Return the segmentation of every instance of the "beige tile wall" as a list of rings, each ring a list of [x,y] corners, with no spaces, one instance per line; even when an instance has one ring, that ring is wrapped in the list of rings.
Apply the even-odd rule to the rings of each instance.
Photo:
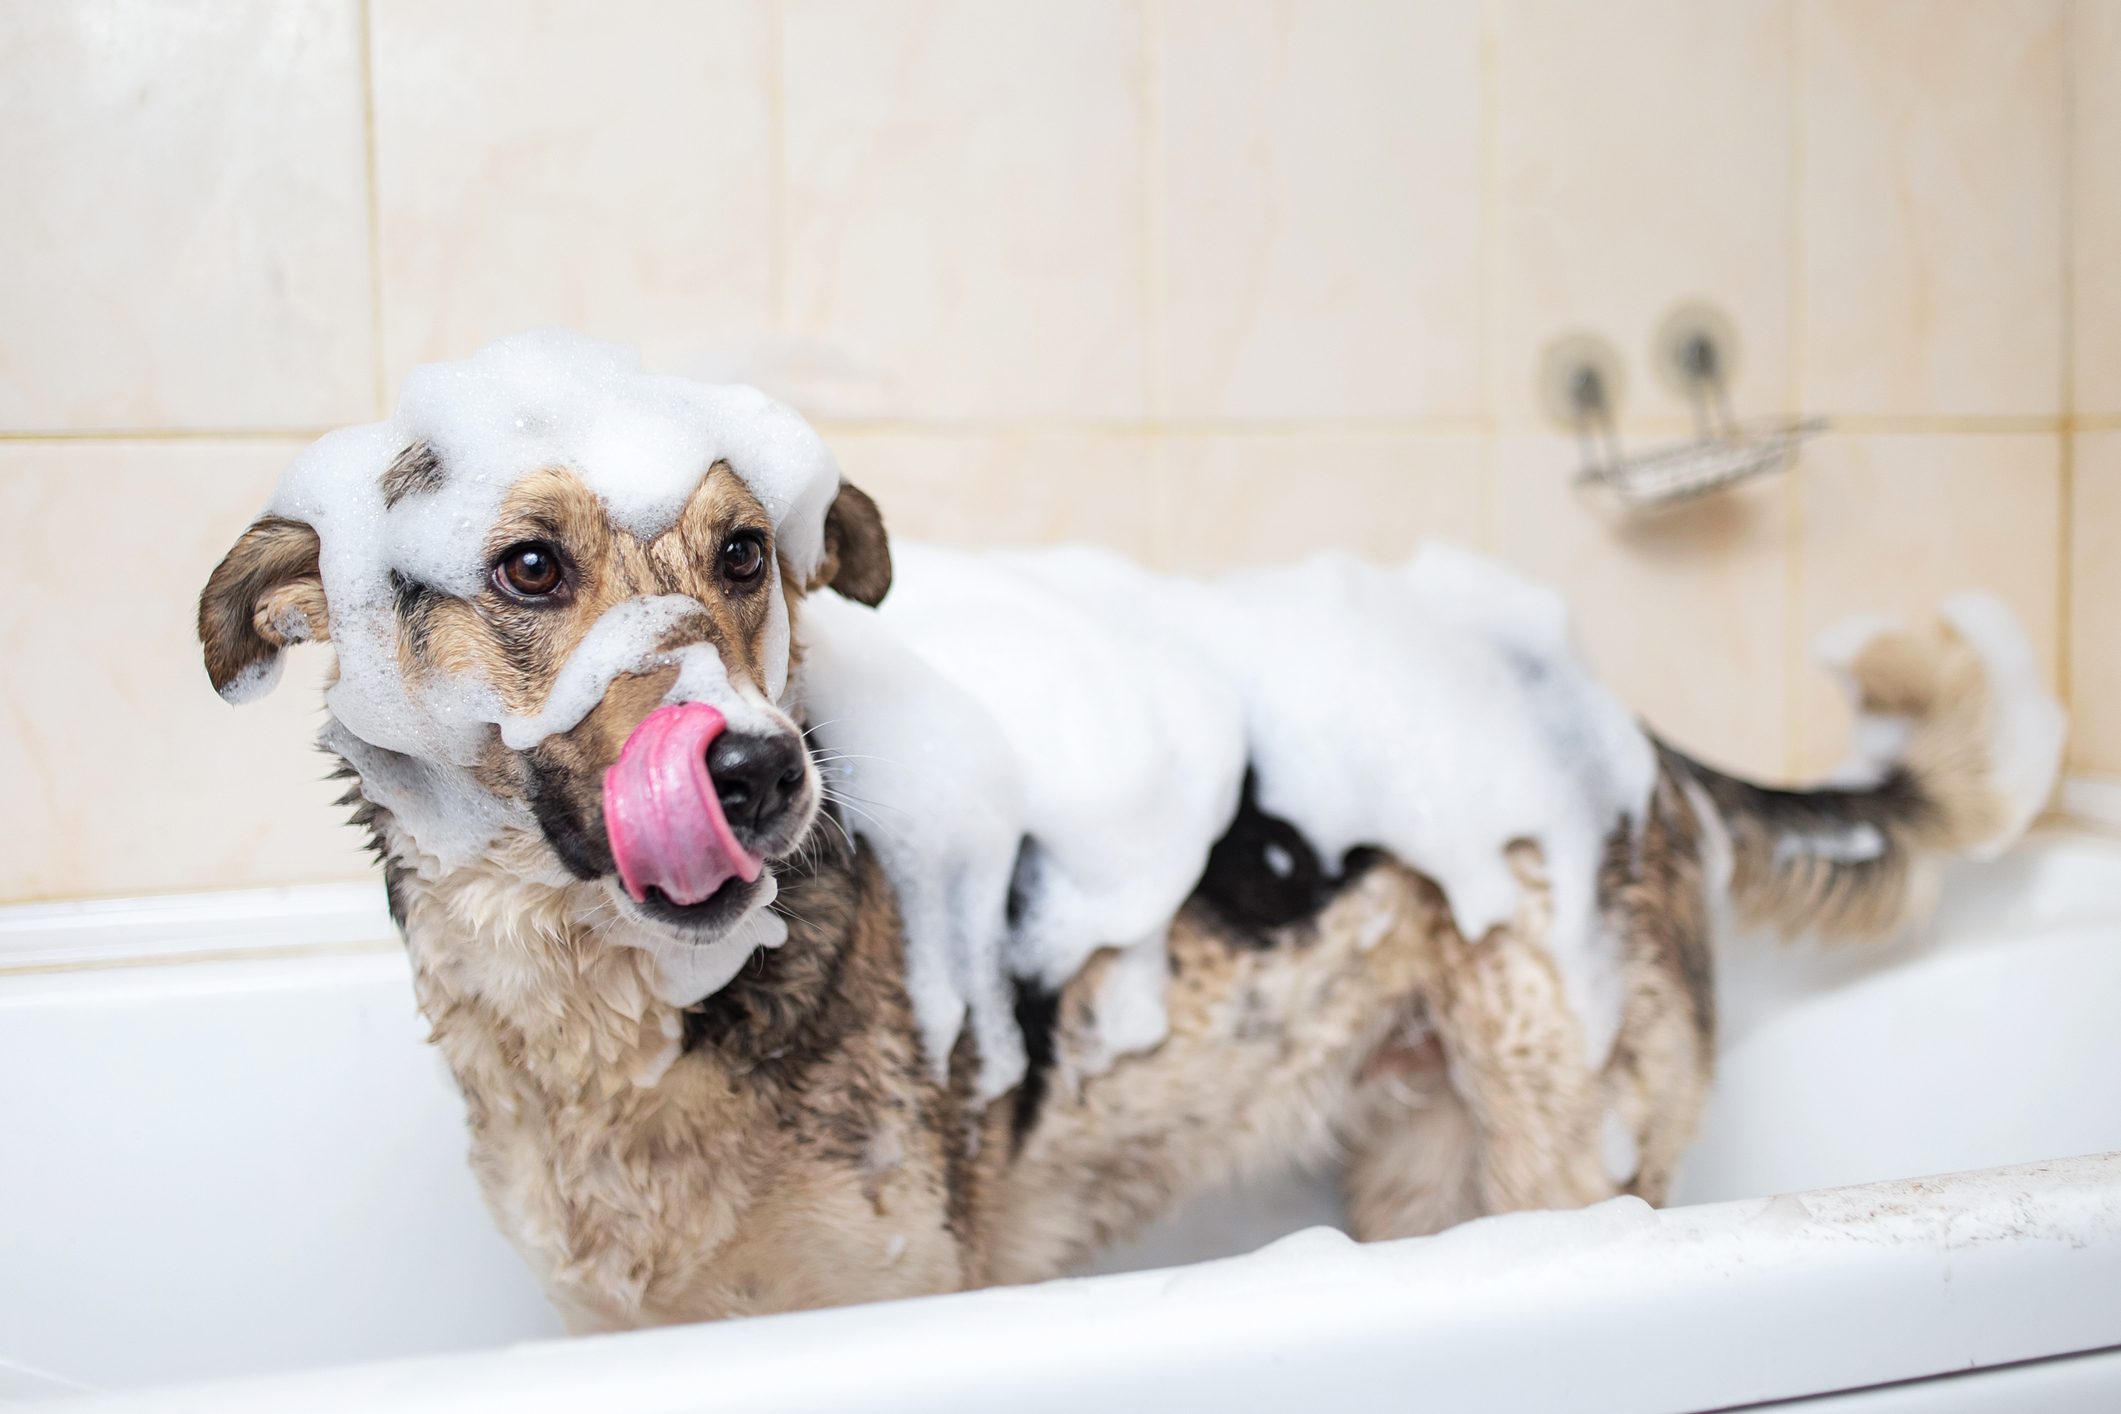
[[[189,638],[192,596],[296,446],[326,427],[379,415],[404,369],[525,324],[556,321],[639,344],[662,367],[757,370],[797,391],[900,532],[974,544],[1093,539],[1185,571],[1342,545],[1383,557],[1432,534],[1479,545],[1572,591],[1590,654],[1652,722],[1692,749],[1768,774],[1834,758],[1839,708],[1802,659],[1811,634],[1846,611],[1917,611],[1957,586],[1984,583],[2017,604],[2077,714],[2076,766],[2121,770],[2121,0],[1011,0],[73,0],[0,6],[0,521],[19,549],[0,624],[0,900],[345,877],[363,870],[313,752],[314,676],[239,714],[210,695]],[[1636,447],[1685,434],[1684,405],[1648,368],[1652,330],[1682,300],[1714,303],[1738,329],[1737,411],[1834,415],[1798,472],[1645,524],[1615,521],[1569,491],[1576,448],[1541,419],[1532,370],[1557,334],[1592,330],[1627,361],[1621,432]]]

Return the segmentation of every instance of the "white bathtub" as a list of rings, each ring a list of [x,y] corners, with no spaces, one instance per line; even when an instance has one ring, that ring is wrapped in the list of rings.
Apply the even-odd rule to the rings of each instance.
[[[493,1234],[466,1173],[456,1096],[423,1034],[377,889],[346,887],[0,911],[0,1402],[57,1396],[70,1408],[823,1409],[1340,1408],[1712,1408],[1844,1391],[1863,1408],[2121,1408],[2121,1348],[2121,1157],[2062,1160],[2121,1148],[2121,841],[2049,831],[2000,864],[1953,877],[1934,925],[1894,949],[1830,953],[1737,945],[1721,961],[1726,1051],[1718,1096],[1679,1192],[1690,1206],[1656,1214],[1635,1203],[1490,1220],[1435,1238],[1362,1249],[1315,1231],[1233,1263],[567,1343],[515,1256]],[[1329,1189],[1294,1177],[1202,1204],[1099,1264],[1103,1271],[1168,1267],[1241,1252],[1335,1215]],[[1890,1180],[1985,1169],[1937,1184]]]

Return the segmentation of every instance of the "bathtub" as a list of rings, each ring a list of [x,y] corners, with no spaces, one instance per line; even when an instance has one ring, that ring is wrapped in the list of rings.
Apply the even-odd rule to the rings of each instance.
[[[0,909],[0,1403],[101,1409],[843,1409],[1322,1408],[1705,1409],[1796,1399],[1861,1410],[2121,1408],[2121,872],[2121,836],[2051,827],[2000,863],[1951,875],[1934,921],[1893,947],[1834,951],[1740,940],[1721,959],[1724,1054],[1716,1097],[1670,1210],[1623,1200],[1580,1212],[1506,1215],[1425,1239],[1360,1248],[1339,1235],[1330,1187],[1293,1173],[1255,1182],[1198,1204],[1102,1259],[1091,1276],[1026,1288],[566,1342],[522,1264],[492,1231],[465,1167],[458,1098],[424,1036],[378,888],[346,886]]]

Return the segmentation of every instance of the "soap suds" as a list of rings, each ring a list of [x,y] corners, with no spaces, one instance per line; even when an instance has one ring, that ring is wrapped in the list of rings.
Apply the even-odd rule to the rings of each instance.
[[[1582,1022],[1591,1063],[1602,1063],[1621,1022],[1617,945],[1599,929],[1595,880],[1609,840],[1642,820],[1657,767],[1647,736],[1575,656],[1561,599],[1473,556],[1435,547],[1392,570],[1337,556],[1202,584],[1158,577],[1103,552],[1075,549],[978,555],[900,544],[895,589],[876,615],[819,595],[803,616],[816,736],[843,753],[846,777],[875,813],[852,827],[874,838],[909,910],[909,972],[931,1055],[946,1054],[964,1013],[1002,1012],[1008,984],[985,962],[1049,988],[1066,983],[1099,948],[1119,948],[1094,997],[1100,1044],[1087,1066],[1157,1044],[1164,1033],[1165,933],[1231,818],[1249,765],[1265,812],[1289,820],[1331,866],[1357,846],[1383,848],[1440,884],[1461,932],[1475,941],[1519,916],[1524,889],[1507,856],[1520,839],[1540,846],[1553,917],[1543,937]],[[1017,917],[1012,928],[992,882],[1015,870]],[[930,671],[876,661],[881,641]]]
[[[1010,884],[1024,829],[1021,774],[1007,739],[986,709],[931,668],[872,610],[825,591],[807,599],[800,621],[805,647],[801,684],[831,808],[873,848],[895,888],[906,942],[906,985],[932,1073],[940,1081],[968,1016],[980,1057],[978,1089],[984,1099],[1006,1092],[1022,1076],[1025,1062],[1004,956]]]
[[[1263,810],[1291,821],[1331,867],[1357,846],[1381,847],[1437,881],[1461,930],[1473,940],[1519,916],[1523,888],[1507,857],[1518,840],[1539,845],[1553,916],[1542,939],[1569,989],[1595,1062],[1619,1027],[1617,959],[1597,928],[1595,880],[1608,840],[1641,820],[1656,767],[1648,739],[1575,658],[1560,598],[1471,556],[1434,548],[1390,570],[1335,556],[1204,584],[1158,577],[1103,552],[1077,549],[976,555],[898,544],[896,585],[881,614],[820,594],[800,617],[808,655],[799,683],[843,823],[869,839],[901,895],[911,1001],[937,1074],[967,1028],[980,1049],[980,1090],[991,1097],[1016,1082],[1024,1062],[1011,1008],[1017,980],[1058,988],[1102,948],[1120,949],[1096,997],[1108,1054],[1153,1047],[1163,1035],[1166,931],[1235,811],[1248,767]],[[774,517],[777,555],[801,579],[816,570],[838,470],[803,420],[758,392],[647,375],[625,351],[545,331],[496,342],[466,361],[416,369],[390,422],[327,435],[288,468],[270,510],[315,527],[340,674],[328,693],[332,740],[418,848],[421,869],[455,869],[529,815],[480,787],[471,770],[495,734],[518,751],[579,722],[619,673],[676,666],[670,701],[706,701],[734,719],[767,705],[731,682],[712,646],[662,647],[699,605],[678,597],[634,599],[605,613],[533,714],[505,713],[491,685],[468,674],[405,678],[394,599],[407,583],[461,596],[479,593],[495,517],[511,485],[551,466],[578,474],[626,531],[650,538],[669,527],[711,464],[726,459]],[[761,909],[720,943],[663,960],[665,1000],[698,1000],[780,935],[779,919]],[[438,474],[386,505],[382,473],[412,444],[433,448]],[[767,688],[777,702],[788,684],[788,613],[773,574]],[[231,695],[264,690],[277,657],[231,684]],[[2019,713],[2008,741],[2035,740]]]
[[[1806,858],[1837,865],[1856,865],[1874,862],[1884,857],[1888,844],[1885,834],[1874,824],[1858,821],[1839,828],[1823,828],[1811,831],[1791,829],[1776,834],[1773,856],[1777,868],[1787,867]]]
[[[1034,876],[1010,947],[1014,971],[1054,988],[1067,981],[1101,947],[1126,945],[1164,929],[1205,868],[1208,851],[1235,813],[1246,755],[1241,714],[1226,682],[1187,625],[1157,611],[1161,600],[1190,586],[1156,577],[1108,553],[1081,548],[979,555],[906,545],[881,616],[941,675],[985,707],[1009,743],[1021,774],[1026,832],[1036,844]]]
[[[445,871],[472,860],[506,827],[530,825],[527,811],[496,802],[468,773],[495,731],[516,751],[577,725],[619,673],[678,665],[671,701],[709,701],[735,722],[760,710],[756,692],[733,687],[709,643],[663,651],[667,634],[700,606],[676,596],[635,599],[610,610],[563,668],[541,710],[523,717],[504,713],[490,684],[466,673],[408,680],[400,657],[395,595],[408,583],[465,598],[481,592],[495,519],[510,488],[529,475],[557,467],[573,472],[599,497],[618,527],[646,540],[667,531],[713,464],[724,460],[755,494],[774,523],[776,556],[802,580],[814,574],[823,554],[823,519],[840,484],[839,470],[821,440],[797,414],[749,387],[714,387],[644,372],[630,350],[547,329],[495,341],[464,361],[424,365],[410,373],[390,421],[331,433],[306,450],[283,474],[268,510],[315,528],[339,672],[325,700],[358,771],[382,773],[375,790],[422,852]],[[767,691],[778,699],[787,678],[788,623],[777,574],[770,573]],[[382,475],[405,449],[422,443],[435,452],[436,476],[388,503]],[[231,683],[229,696],[260,695],[278,672],[277,654]]]
[[[2035,649],[2015,615],[1999,599],[1984,593],[1961,593],[1942,605],[1943,616],[1982,660],[1989,694],[1988,778],[1991,789],[2005,805],[2005,822],[1995,835],[1966,851],[1974,859],[1993,859],[2020,838],[2053,793],[2067,734],[2067,713],[2046,690]]]
[[[1159,929],[1150,936],[1116,950],[1091,1003],[1096,1022],[1096,1045],[1079,1058],[1077,1077],[1101,1073],[1121,1056],[1148,1051],[1161,1042],[1169,1030],[1165,994],[1170,974],[1167,930]]]
[[[1196,603],[1207,612],[1206,632],[1243,697],[1260,808],[1291,821],[1327,861],[1359,846],[1381,847],[1440,884],[1460,932],[1474,941],[1517,916],[1523,889],[1507,858],[1513,841],[1532,840],[1542,853],[1554,914],[1543,944],[1570,990],[1592,1064],[1602,1063],[1618,1030],[1622,1000],[1617,954],[1598,938],[1596,880],[1609,836],[1640,825],[1655,776],[1655,753],[1631,714],[1585,669],[1571,642],[1561,597],[1463,551],[1427,545],[1405,566],[1384,569],[1343,555],[1233,576]]]

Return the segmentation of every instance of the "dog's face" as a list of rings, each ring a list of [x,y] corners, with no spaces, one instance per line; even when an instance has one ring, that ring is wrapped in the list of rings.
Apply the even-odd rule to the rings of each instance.
[[[824,552],[813,573],[799,578],[777,545],[774,517],[725,460],[707,468],[671,520],[646,539],[630,530],[581,476],[557,465],[523,474],[490,502],[473,574],[430,583],[398,567],[419,561],[420,498],[444,496],[452,473],[446,459],[421,443],[402,448],[378,479],[374,503],[388,595],[361,595],[350,574],[333,575],[331,546],[305,521],[270,515],[251,526],[215,571],[201,599],[199,631],[214,686],[232,697],[266,679],[285,645],[338,639],[338,676],[327,696],[336,720],[326,739],[352,761],[367,793],[425,855],[446,858],[481,833],[536,842],[566,876],[602,883],[625,911],[697,942],[717,939],[772,895],[771,864],[793,850],[815,821],[821,789],[801,732],[783,706],[796,602],[820,584],[873,604],[890,584],[889,553],[877,509],[857,488],[841,485],[824,518]]]

